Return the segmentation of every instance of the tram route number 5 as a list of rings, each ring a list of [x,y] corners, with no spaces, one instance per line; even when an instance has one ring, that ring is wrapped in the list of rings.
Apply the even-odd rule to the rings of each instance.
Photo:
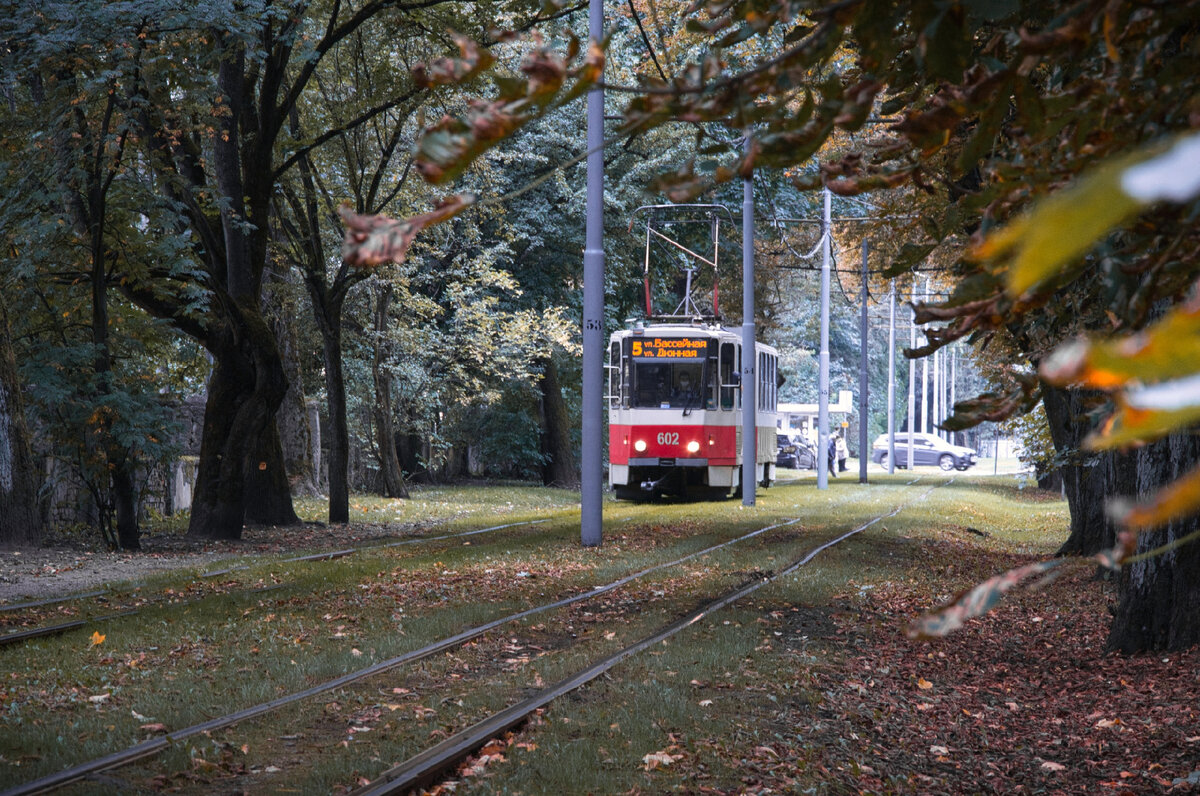
[[[679,444],[679,433],[675,432],[660,432],[657,436],[657,443],[661,445],[675,445]]]

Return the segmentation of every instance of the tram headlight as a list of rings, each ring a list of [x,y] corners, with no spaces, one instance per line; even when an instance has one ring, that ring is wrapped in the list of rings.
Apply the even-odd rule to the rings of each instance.
[[[644,452],[647,448],[647,444],[645,440],[637,440],[634,444],[634,449],[638,452]]]
[[[691,440],[687,445],[687,451],[690,453],[695,453],[699,451],[700,447],[700,443],[695,440]]]

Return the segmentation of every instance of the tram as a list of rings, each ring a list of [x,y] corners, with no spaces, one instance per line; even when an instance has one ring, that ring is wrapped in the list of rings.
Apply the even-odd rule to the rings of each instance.
[[[693,268],[685,269],[687,279],[682,302],[673,313],[658,316],[652,311],[649,278],[650,243],[653,234],[716,270],[720,215],[713,209],[706,211],[712,230],[711,254],[703,257],[654,228],[648,213],[645,287],[648,318],[610,335],[608,355],[609,480],[618,499],[645,499],[666,494],[720,498],[741,492],[743,417],[741,376],[743,351],[741,330],[720,325],[714,275],[712,311],[703,310],[691,299]],[[752,372],[756,380],[756,444],[755,479],[768,487],[775,479],[778,388],[781,384],[776,349],[756,342]],[[728,213],[723,207],[707,205],[639,207],[650,211],[715,208]]]
[[[613,333],[609,346],[609,479],[617,498],[638,499],[660,495],[696,492],[709,497],[725,497],[740,490],[742,465],[742,391],[740,382],[742,347],[740,331],[702,322],[692,323],[652,323]],[[756,477],[767,487],[775,478],[778,372],[777,353],[772,347],[756,343]]]

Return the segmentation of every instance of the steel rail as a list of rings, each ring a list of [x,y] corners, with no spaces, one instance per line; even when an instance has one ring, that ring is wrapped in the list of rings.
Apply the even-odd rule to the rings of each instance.
[[[668,562],[651,566],[605,585],[547,604],[528,609],[487,622],[421,648],[405,653],[307,689],[148,740],[0,792],[0,796],[23,796],[48,792],[85,779],[94,774],[120,767],[156,754],[181,740],[227,727],[285,706],[447,650],[480,636],[500,626],[547,611],[564,607],[600,596],[647,575],[717,551],[768,532],[800,522],[799,517],[770,525]]]
[[[825,550],[900,512],[916,501],[911,501],[817,547],[794,561],[778,573],[730,591],[702,608],[697,609],[628,647],[529,698],[495,714],[427,749],[394,768],[387,771],[370,784],[350,792],[349,796],[389,796],[402,793],[431,784],[439,774],[491,740],[521,724],[533,713],[558,698],[590,682],[633,655],[665,640],[713,613],[796,571]],[[952,482],[954,478],[928,489],[918,500],[922,499],[935,489]]]
[[[333,552],[283,559],[277,563],[285,563],[315,560],[323,560],[344,557],[362,551],[466,537],[513,527],[542,524],[551,521],[547,518],[538,520],[504,524],[461,533],[418,537],[380,544],[369,544]],[[251,565],[241,565],[225,569],[203,573],[199,577],[208,578],[249,568]]]
[[[115,613],[48,626],[20,631],[11,632],[0,636],[0,646],[6,645],[39,637],[58,634],[85,627],[95,625],[114,619],[137,615],[146,608],[161,607],[179,608],[193,605],[218,595],[210,594],[191,600],[174,603],[155,603]],[[284,584],[271,584],[273,585],[223,594],[224,597],[233,594],[254,595],[283,588]]]
[[[50,626],[12,632],[0,636],[0,647],[28,640],[34,638],[64,633],[73,630],[97,624],[116,618],[135,615],[139,613],[138,609],[129,610],[88,619],[82,619]]]
[[[108,594],[108,590],[97,590],[93,591],[73,594],[20,603],[0,605],[0,612],[16,610],[41,606],[87,598],[102,596]]]
[[[476,535],[505,528],[546,523],[549,518],[527,522],[512,523],[455,534],[408,539],[389,543],[352,548],[284,559],[278,563],[331,560],[348,556],[363,550],[375,549]],[[120,617],[124,617],[138,614],[141,609],[133,609],[90,619],[84,619],[0,635],[0,647],[34,638],[66,632]],[[69,598],[56,598],[24,604],[24,607],[33,607],[73,599],[105,595],[108,591],[97,591],[76,595]],[[201,579],[248,568],[248,565],[200,575]],[[276,584],[268,587],[252,589],[245,592],[250,595],[279,588],[285,584]],[[175,604],[171,607],[180,607],[196,603],[198,599]],[[214,595],[207,595],[203,600]]]

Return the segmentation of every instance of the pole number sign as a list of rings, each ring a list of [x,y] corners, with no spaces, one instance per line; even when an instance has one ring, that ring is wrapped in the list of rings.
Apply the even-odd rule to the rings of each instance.
[[[638,358],[649,359],[698,359],[702,358],[707,349],[708,339],[651,337],[644,339],[633,339],[631,355]]]

